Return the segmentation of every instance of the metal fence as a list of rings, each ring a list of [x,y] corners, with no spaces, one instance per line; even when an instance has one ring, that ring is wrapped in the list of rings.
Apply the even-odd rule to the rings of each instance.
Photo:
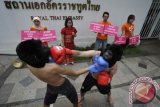
[[[143,26],[140,33],[141,37],[141,39],[155,38],[159,38],[160,36],[160,0],[153,0],[153,1],[150,8],[146,18],[144,22]]]

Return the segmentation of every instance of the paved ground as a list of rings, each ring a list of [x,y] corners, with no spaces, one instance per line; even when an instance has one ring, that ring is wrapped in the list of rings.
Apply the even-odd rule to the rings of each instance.
[[[141,43],[140,47],[143,52],[143,53],[145,56],[148,55],[155,55],[160,54],[160,47],[159,49],[160,45],[160,40],[150,39],[146,39],[148,40],[143,40]]]
[[[14,56],[11,56],[1,55],[0,58],[0,107],[42,107],[44,97],[46,90],[46,84],[37,79],[35,76],[33,76],[27,68],[20,69],[16,69],[12,66],[11,65],[13,61],[18,57]],[[115,76],[114,75],[111,85],[112,83],[112,91],[111,89],[113,99],[115,104],[113,105],[116,107],[159,107],[160,101],[160,91],[157,91],[157,95],[151,103],[144,105],[130,105],[128,100],[129,96],[129,87],[131,82],[135,79],[141,76],[147,76],[151,77],[157,81],[160,85],[160,54],[159,55],[156,51],[156,54],[145,56],[136,57],[124,58],[119,62],[118,63],[118,71]],[[102,95],[98,92],[96,87],[93,87],[91,91],[87,93],[87,94],[83,103],[83,107],[110,107],[108,103],[106,101],[106,96]],[[75,87],[77,91],[78,95],[79,94],[79,90],[84,79],[86,75],[87,74],[85,74],[78,77],[73,77],[69,76],[67,77]],[[56,104],[50,106],[53,107],[70,107],[72,106],[70,102],[63,96],[59,96],[56,102]],[[74,66],[72,65],[67,66],[75,70],[89,65],[86,61],[82,63],[76,63]],[[145,64],[140,66],[139,68],[139,63]],[[154,50],[156,49],[151,49]]]

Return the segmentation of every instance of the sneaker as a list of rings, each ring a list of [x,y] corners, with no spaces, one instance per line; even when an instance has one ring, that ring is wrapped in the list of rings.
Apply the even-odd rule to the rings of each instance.
[[[72,66],[74,63],[75,62],[71,62]]]
[[[64,64],[64,66],[67,66],[67,64]]]

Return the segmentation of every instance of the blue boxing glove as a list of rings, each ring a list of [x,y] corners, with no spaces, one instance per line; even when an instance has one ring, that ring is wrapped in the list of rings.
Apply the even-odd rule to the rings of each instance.
[[[49,62],[50,63],[55,63],[55,60],[51,57],[48,58]]]
[[[99,55],[97,55],[93,57],[93,63],[96,63],[99,57]]]
[[[109,67],[109,63],[105,60],[104,60],[102,56],[97,56],[96,58],[95,56],[94,63],[93,64],[89,66],[89,72],[91,73],[95,73],[100,72],[105,69]]]

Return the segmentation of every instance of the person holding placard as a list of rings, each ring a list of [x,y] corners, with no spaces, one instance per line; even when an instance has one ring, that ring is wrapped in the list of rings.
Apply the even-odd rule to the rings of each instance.
[[[95,46],[95,50],[101,49],[104,50],[107,44],[107,34],[98,33],[97,36]],[[109,16],[109,12],[104,12],[102,18],[103,16],[103,20],[99,22],[98,23],[106,25],[111,25],[111,22],[108,21]]]
[[[65,26],[66,27],[62,28],[61,32],[62,38],[62,46],[63,46],[69,49],[73,50],[74,48],[74,39],[76,36],[77,31],[75,27],[73,27],[73,22],[71,18],[67,18],[65,21]],[[74,64],[74,62],[73,55],[66,55],[66,57],[64,61],[65,66],[66,65],[70,63],[70,64]]]
[[[122,26],[122,36],[126,36],[127,40],[126,38],[126,44],[123,45],[124,48],[126,48],[126,47],[129,43],[129,38],[133,36],[134,34],[135,25],[134,24],[135,19],[135,15],[132,15],[132,14],[128,16],[127,22],[125,22]]]
[[[33,20],[34,25],[32,26],[31,26],[30,30],[33,31],[47,31],[49,29],[47,27],[41,24],[40,19],[39,17],[34,17]],[[48,46],[48,42],[43,42],[44,47],[45,46]]]

